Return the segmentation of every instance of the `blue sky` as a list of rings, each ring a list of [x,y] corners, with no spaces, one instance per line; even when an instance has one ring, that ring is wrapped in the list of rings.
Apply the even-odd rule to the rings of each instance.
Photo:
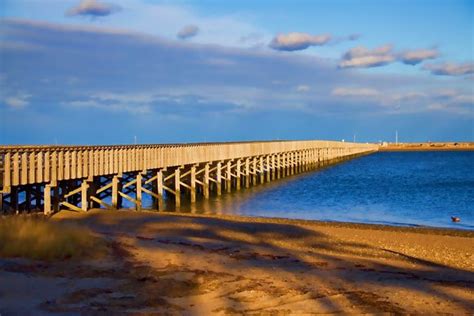
[[[396,129],[401,141],[474,141],[474,21],[474,1],[166,1],[122,0],[4,0],[0,5],[0,144],[64,143],[69,144],[113,144],[132,143],[135,137],[142,143],[277,139],[339,139],[366,141],[393,140]]]

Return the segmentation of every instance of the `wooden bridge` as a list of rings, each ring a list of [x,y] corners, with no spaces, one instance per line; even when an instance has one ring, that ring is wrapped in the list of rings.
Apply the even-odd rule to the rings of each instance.
[[[115,209],[121,208],[123,199],[130,201],[137,210],[141,210],[143,194],[151,195],[154,209],[162,210],[164,196],[173,199],[178,209],[184,194],[194,203],[198,194],[207,199],[212,194],[220,195],[223,190],[229,192],[294,174],[315,169],[323,165],[379,150],[377,145],[328,141],[269,141],[264,142],[212,143],[149,145],[104,146],[0,146],[0,209],[2,213],[13,213],[39,211],[50,214],[61,209],[81,211],[99,207]]]

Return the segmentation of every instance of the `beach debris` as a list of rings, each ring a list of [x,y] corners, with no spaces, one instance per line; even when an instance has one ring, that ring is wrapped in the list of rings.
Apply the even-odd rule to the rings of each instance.
[[[461,221],[459,217],[457,217],[451,216],[452,223],[453,222],[460,222]]]

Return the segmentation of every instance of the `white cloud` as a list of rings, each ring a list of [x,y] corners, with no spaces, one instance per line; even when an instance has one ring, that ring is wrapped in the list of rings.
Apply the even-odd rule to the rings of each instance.
[[[188,25],[184,27],[177,33],[177,37],[181,39],[187,39],[196,36],[199,32],[200,31],[198,26],[194,25]]]
[[[449,86],[435,78],[416,78],[412,76],[369,74],[338,71],[332,62],[298,54],[288,54],[182,42],[131,32],[80,26],[69,26],[19,21],[3,21],[6,38],[34,44],[40,36],[45,44],[44,54],[45,58],[35,59],[34,51],[18,55],[11,51],[2,52],[6,64],[16,61],[16,67],[6,68],[7,85],[33,94],[35,102],[31,102],[29,108],[39,107],[43,104],[64,104],[59,111],[67,111],[67,107],[98,110],[155,115],[178,113],[183,116],[194,117],[208,113],[233,113],[245,111],[310,111],[323,114],[346,114],[363,112],[380,113],[395,107],[400,99],[403,110],[420,111],[426,109],[428,99],[406,94],[420,87],[452,88],[457,83],[453,81]],[[50,78],[50,84],[40,83],[44,78]],[[74,74],[74,84],[69,84],[70,75]],[[15,93],[8,92],[7,97],[16,97]]]
[[[361,46],[356,47],[351,49],[343,55],[341,62],[339,63],[339,67],[343,68],[352,67],[375,67],[384,65],[392,62],[396,60],[396,58],[392,51],[392,45],[384,45],[379,47],[378,47],[371,50]]]
[[[344,87],[337,87],[332,90],[331,93],[333,96],[350,97],[375,97],[380,95],[379,91],[376,90],[371,88],[366,88]]]
[[[19,93],[19,94],[12,96],[8,96],[4,98],[4,103],[8,106],[12,108],[17,108],[17,109],[26,107],[29,103],[29,99],[31,98],[31,95],[24,93]]]
[[[402,62],[406,64],[415,65],[424,61],[424,60],[433,59],[437,58],[439,56],[439,52],[435,49],[421,49],[417,50],[407,51],[404,53],[402,53],[400,57],[399,57]]]
[[[303,50],[311,46],[319,46],[327,44],[331,39],[331,35],[327,34],[313,35],[304,33],[292,32],[294,33],[283,34],[279,34],[270,42],[269,46],[275,50],[288,51]]]
[[[462,64],[448,63],[428,64],[423,66],[423,69],[429,71],[434,75],[457,76],[467,75],[470,74],[474,74],[474,63],[471,62],[467,63],[460,63]]]
[[[120,103],[105,103],[98,100],[78,100],[76,101],[62,102],[62,105],[67,106],[78,108],[94,108],[106,111],[117,112],[127,112],[133,114],[146,114],[151,112],[149,105],[132,105]]]
[[[176,31],[182,29],[184,25],[193,25],[206,32],[197,33],[199,34],[194,41],[199,43],[246,47],[253,47],[256,41],[242,41],[242,37],[246,34],[260,34],[265,41],[270,39],[270,35],[263,29],[253,23],[251,18],[242,14],[208,15],[199,12],[190,5],[176,4],[169,1],[158,3],[150,1],[122,0],[114,0],[124,8],[133,7],[133,10],[123,10],[120,15],[113,16],[102,23],[122,29],[123,25],[123,19],[126,19],[128,28],[137,31],[148,33],[152,30],[154,35],[164,36],[168,38],[176,38]]]
[[[388,44],[373,49],[369,49],[362,46],[355,47],[351,49],[343,55],[339,64],[339,68],[349,68],[351,67],[366,68],[382,66],[388,64],[398,61],[410,65],[415,65],[429,59],[434,59],[439,56],[439,52],[435,49],[424,49],[410,50],[399,53],[393,52],[393,46]]]
[[[101,2],[97,0],[82,0],[78,5],[73,7],[66,12],[66,15],[71,16],[76,16],[80,15],[84,16],[99,17],[107,16],[111,14],[121,10],[120,6],[110,3]]]
[[[307,85],[299,85],[296,87],[296,91],[299,92],[309,92],[311,89],[311,87]]]

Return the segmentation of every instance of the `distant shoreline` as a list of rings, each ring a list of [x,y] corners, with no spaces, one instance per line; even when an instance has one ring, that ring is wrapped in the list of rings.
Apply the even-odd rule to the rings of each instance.
[[[474,151],[474,142],[430,142],[428,143],[401,143],[395,144],[391,143],[383,145],[379,147],[379,151]]]

